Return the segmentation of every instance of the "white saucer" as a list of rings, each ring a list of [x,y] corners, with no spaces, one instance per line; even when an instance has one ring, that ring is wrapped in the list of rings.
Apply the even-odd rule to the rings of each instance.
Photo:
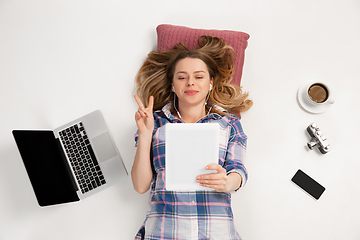
[[[298,103],[302,109],[308,112],[317,114],[322,113],[326,111],[330,108],[332,104],[327,103],[316,105],[310,104],[312,103],[307,102],[306,95],[307,94],[306,92],[309,85],[309,83],[306,83],[300,87],[298,91],[297,96]]]

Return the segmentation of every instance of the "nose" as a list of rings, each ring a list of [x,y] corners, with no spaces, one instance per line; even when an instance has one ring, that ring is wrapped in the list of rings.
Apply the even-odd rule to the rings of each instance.
[[[189,77],[187,82],[187,86],[193,86],[194,85],[194,81],[193,77]]]

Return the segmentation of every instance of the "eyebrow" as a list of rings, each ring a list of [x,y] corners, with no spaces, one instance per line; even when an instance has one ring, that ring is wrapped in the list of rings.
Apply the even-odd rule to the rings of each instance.
[[[203,70],[198,70],[193,73],[207,73]],[[187,74],[187,72],[185,71],[179,71],[175,73],[178,74],[182,74],[180,73]]]

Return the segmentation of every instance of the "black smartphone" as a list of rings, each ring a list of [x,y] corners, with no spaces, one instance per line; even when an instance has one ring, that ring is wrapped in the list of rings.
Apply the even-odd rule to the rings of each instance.
[[[325,190],[325,188],[309,176],[301,170],[299,169],[296,173],[291,180],[293,182],[309,194],[317,200],[318,200]]]

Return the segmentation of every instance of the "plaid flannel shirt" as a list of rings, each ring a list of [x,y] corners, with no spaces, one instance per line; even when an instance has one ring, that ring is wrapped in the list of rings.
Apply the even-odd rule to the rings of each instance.
[[[173,123],[182,122],[181,120],[172,115],[170,111],[171,103],[169,103],[162,108],[164,109],[154,112],[154,117],[155,125],[153,133],[152,152],[153,178],[151,184],[150,200],[151,204],[151,210],[147,213],[146,218],[135,238],[136,239],[172,239],[176,240],[207,239],[219,239],[223,240],[228,239],[241,239],[235,228],[231,206],[231,194],[227,193],[212,191],[191,191],[187,192],[167,191],[165,188],[165,132],[164,124],[168,123]],[[212,113],[199,120],[198,123],[215,122],[219,123],[221,131],[219,150],[219,164],[225,168],[228,174],[232,172],[238,172],[242,177],[242,186],[246,183],[248,175],[243,163],[245,155],[247,138],[242,129],[239,119],[235,116],[227,117],[229,116]],[[138,133],[135,133],[135,140],[137,144]]]

